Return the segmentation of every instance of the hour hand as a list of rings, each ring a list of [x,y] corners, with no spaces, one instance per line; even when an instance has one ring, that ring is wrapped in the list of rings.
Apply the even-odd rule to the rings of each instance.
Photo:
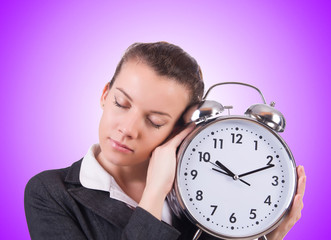
[[[235,178],[236,176],[236,174],[235,174],[220,162],[217,160],[215,163],[223,170],[227,173],[232,177]]]
[[[234,176],[226,172],[223,172],[222,170],[214,168],[211,169],[213,170],[223,174],[233,178],[234,179],[236,179],[235,177],[232,177]],[[247,182],[239,178],[236,178],[238,179],[245,184],[249,186],[251,185]],[[210,162],[212,164],[218,167],[219,169],[220,167],[221,166],[214,164],[216,163]]]

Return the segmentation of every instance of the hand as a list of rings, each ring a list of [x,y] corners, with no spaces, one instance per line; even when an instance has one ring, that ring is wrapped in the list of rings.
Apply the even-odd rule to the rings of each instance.
[[[267,235],[267,239],[270,240],[280,240],[284,238],[285,236],[299,219],[301,218],[301,212],[303,208],[303,198],[305,191],[306,181],[306,177],[305,173],[304,168],[303,166],[298,166],[297,168],[298,182],[297,191],[294,199],[293,204],[289,213],[278,227]]]
[[[265,170],[269,168],[276,166],[272,164],[269,165],[265,167],[260,168],[255,170],[253,170],[249,172],[248,172],[238,175],[238,177],[241,177],[249,175],[260,171]]]
[[[171,189],[174,181],[176,170],[176,152],[177,148],[185,137],[193,130],[194,125],[189,125],[188,127],[175,136],[158,147],[154,150],[150,159],[148,168],[147,173],[145,190],[144,190],[139,206],[143,208],[159,219],[161,219],[163,205],[166,196]]]

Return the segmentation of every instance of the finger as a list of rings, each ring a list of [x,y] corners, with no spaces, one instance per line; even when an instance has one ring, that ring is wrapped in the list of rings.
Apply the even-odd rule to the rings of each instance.
[[[297,169],[298,177],[298,181],[297,194],[303,195],[302,196],[302,197],[304,196],[306,184],[306,177],[305,173],[304,168],[303,166],[298,166]]]
[[[303,196],[299,194],[297,194],[294,199],[292,207],[290,211],[289,217],[292,227],[301,217],[301,211],[303,208],[303,203],[302,198]]]
[[[196,124],[192,123],[178,134],[170,140],[169,141],[168,143],[173,146],[176,147],[178,147],[185,137],[194,129],[195,125]]]
[[[297,169],[298,177],[301,177],[306,176],[304,168],[301,164],[300,166],[297,166]]]
[[[297,194],[294,199],[290,211],[286,217],[276,229],[267,235],[268,240],[269,239],[283,239],[285,236],[291,229],[295,224],[301,217],[301,211],[303,207],[302,196],[298,194]]]
[[[291,229],[295,224],[301,217],[301,211],[303,207],[302,196],[297,194],[294,199],[290,211],[282,223],[273,231],[267,235],[267,239],[283,239],[285,236]],[[279,237],[275,238],[275,236]]]

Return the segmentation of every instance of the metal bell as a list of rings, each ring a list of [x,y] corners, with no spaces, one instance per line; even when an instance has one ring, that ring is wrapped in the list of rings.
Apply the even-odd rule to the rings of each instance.
[[[203,100],[198,107],[193,113],[191,119],[191,121],[198,123],[213,119],[219,116],[219,114],[223,112],[225,110],[224,109],[223,105],[215,101],[209,100]]]
[[[285,128],[286,123],[283,114],[274,108],[275,103],[273,101],[270,105],[270,106],[266,104],[256,104],[251,106],[245,113],[245,115],[246,115],[253,118],[262,123],[268,126],[274,130],[278,132],[283,132]]]

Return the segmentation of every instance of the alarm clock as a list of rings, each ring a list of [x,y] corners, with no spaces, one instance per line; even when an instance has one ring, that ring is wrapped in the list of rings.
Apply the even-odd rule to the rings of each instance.
[[[288,213],[296,192],[297,181],[295,160],[288,146],[278,133],[285,130],[285,120],[283,115],[274,108],[274,103],[268,105],[259,89],[249,84],[237,82],[225,82],[213,85],[206,93],[201,104],[191,117],[191,121],[195,122],[196,127],[184,140],[178,150],[176,176],[173,190],[168,197],[173,212],[179,217],[186,217],[199,228],[193,239],[198,239],[201,233],[205,232],[220,239],[255,239],[261,237],[265,239],[265,235],[277,227]],[[223,106],[218,102],[206,99],[209,92],[215,87],[227,84],[235,84],[250,87],[258,91],[262,98],[264,104],[256,104],[252,106],[242,115],[221,114],[226,108],[231,110],[232,106]]]

